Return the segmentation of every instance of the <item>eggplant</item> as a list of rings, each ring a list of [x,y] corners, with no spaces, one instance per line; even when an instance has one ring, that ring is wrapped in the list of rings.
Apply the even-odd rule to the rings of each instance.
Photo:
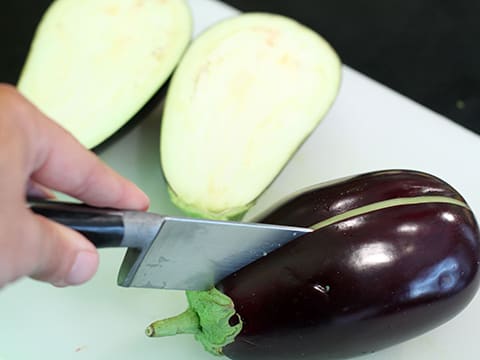
[[[209,219],[241,219],[258,197],[274,179],[298,148],[325,116],[336,98],[340,86],[341,64],[337,54],[327,41],[314,31],[287,17],[266,13],[247,13],[219,22],[208,29],[192,42],[175,71],[168,89],[162,121],[160,139],[161,164],[173,203],[189,215]]]
[[[185,0],[56,0],[49,7],[39,23],[18,82],[18,89],[42,111],[69,131],[86,147],[93,148],[108,138],[141,111],[166,83],[191,39],[192,31],[191,11]]]
[[[422,172],[403,170],[391,170],[374,172],[307,189],[287,199],[263,216],[261,220],[271,223],[313,227],[314,231],[298,238],[225,278],[208,292],[186,292],[190,308],[181,316],[154,322],[147,329],[148,336],[161,336],[184,332],[193,333],[208,351],[235,359],[341,359],[377,351],[427,332],[452,318],[468,305],[479,287],[480,238],[479,229],[473,213],[464,199],[454,188],[438,178]]]

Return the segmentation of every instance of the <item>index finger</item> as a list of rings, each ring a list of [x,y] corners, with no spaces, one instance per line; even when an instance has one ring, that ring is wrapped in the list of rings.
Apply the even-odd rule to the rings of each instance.
[[[92,152],[83,147],[73,136],[57,124],[49,119],[15,90],[10,89],[7,90],[11,103],[16,103],[13,117],[27,138],[26,170],[30,175],[32,180],[49,188],[62,192],[92,205],[99,206],[141,210],[147,209],[149,205],[148,197],[135,185],[118,174],[105,164]]]

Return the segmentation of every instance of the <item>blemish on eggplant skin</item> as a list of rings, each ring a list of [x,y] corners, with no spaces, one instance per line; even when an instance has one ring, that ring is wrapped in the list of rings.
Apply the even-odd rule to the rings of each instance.
[[[312,287],[316,290],[324,294],[326,294],[330,291],[330,287],[331,286],[327,285],[316,284]]]
[[[238,325],[240,322],[240,316],[236,313],[230,317],[228,321],[229,325],[233,327],[234,326]]]

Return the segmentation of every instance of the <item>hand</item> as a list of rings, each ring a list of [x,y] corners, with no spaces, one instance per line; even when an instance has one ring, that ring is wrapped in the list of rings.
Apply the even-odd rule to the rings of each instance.
[[[137,210],[147,210],[149,203],[148,197],[134,185],[103,164],[94,154],[83,147],[67,132],[45,116],[16,91],[15,87],[0,84],[0,287],[23,276],[28,276],[60,286],[81,284],[93,276],[98,266],[98,255],[95,247],[79,233],[32,213],[26,205],[26,193],[31,192],[49,194],[51,189],[65,193],[92,205]]]

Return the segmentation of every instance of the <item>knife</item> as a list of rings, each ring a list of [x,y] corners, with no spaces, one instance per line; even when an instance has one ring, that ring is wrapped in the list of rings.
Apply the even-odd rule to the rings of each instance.
[[[116,247],[127,247],[116,281],[119,286],[130,287],[184,290],[208,290],[225,277],[298,237],[313,230],[308,228],[274,225],[270,224],[207,220],[184,217],[166,216],[148,212],[119,210],[93,207],[87,205],[49,200],[29,199],[28,205],[33,212],[69,227],[81,233],[98,248]]]

